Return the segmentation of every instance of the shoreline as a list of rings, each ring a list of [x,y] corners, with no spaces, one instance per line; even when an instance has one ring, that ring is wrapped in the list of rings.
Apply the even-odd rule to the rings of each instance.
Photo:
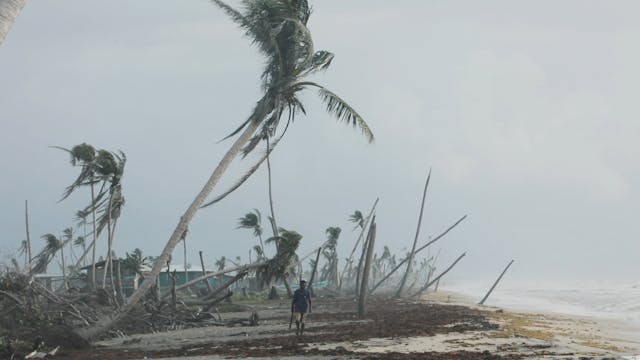
[[[618,356],[627,356],[640,359],[640,328],[629,322],[619,319],[608,319],[596,316],[568,314],[560,312],[518,309],[507,307],[479,305],[469,296],[453,291],[441,291],[437,293],[430,293],[422,297],[422,301],[446,304],[455,304],[489,312],[492,319],[499,323],[502,329],[513,336],[525,336],[531,338],[548,341],[560,347],[581,352],[586,351],[613,353]]]
[[[352,297],[321,297],[317,299],[304,336],[297,337],[287,330],[289,305],[287,300],[256,303],[253,307],[262,314],[259,326],[218,326],[200,327],[150,334],[136,334],[97,342],[87,351],[65,351],[59,359],[183,359],[264,358],[355,359],[467,359],[471,360],[558,359],[624,359],[639,355],[640,343],[629,340],[621,340],[612,335],[613,327],[606,323],[588,319],[551,314],[519,312],[492,307],[478,306],[469,299],[452,292],[439,292],[426,295],[418,301],[396,300],[380,295],[371,298],[367,316],[363,319],[357,318]],[[223,313],[224,318],[245,317],[245,313]]]

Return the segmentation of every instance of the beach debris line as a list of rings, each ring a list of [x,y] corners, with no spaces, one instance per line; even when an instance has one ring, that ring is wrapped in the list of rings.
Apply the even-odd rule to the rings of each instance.
[[[511,260],[502,272],[489,290],[483,298],[479,303],[479,305],[483,305],[490,295],[497,285],[509,268],[514,262],[514,260]]]

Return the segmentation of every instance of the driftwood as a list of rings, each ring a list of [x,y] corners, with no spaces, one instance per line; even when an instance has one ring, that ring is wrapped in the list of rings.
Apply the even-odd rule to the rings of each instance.
[[[375,241],[376,235],[376,229],[375,216],[371,222],[371,226],[369,230],[367,242],[368,243],[367,250],[366,258],[362,278],[362,282],[360,286],[360,291],[358,305],[358,313],[359,317],[363,317],[366,312],[366,307],[368,292],[368,287],[369,275],[371,266],[371,262],[374,250]]]
[[[466,252],[460,256],[443,272],[434,279],[429,282],[428,282],[417,292],[410,296],[412,297],[416,297],[420,295],[429,287],[438,281],[456,265],[466,254]]]
[[[479,303],[479,305],[483,305],[486,300],[487,300],[489,296],[502,278],[511,265],[513,264],[514,260],[511,260],[508,264],[494,283],[493,285],[484,297]]]
[[[431,240],[421,247],[416,250],[414,254],[419,252],[423,250],[443,237],[454,228],[458,225],[464,220],[466,219],[467,215],[465,215],[457,221],[442,233]],[[408,257],[403,259],[400,263],[379,281],[368,293],[371,294],[382,284],[406,262],[408,261]]]
[[[418,222],[414,239],[411,251],[408,257],[407,266],[405,273],[396,292],[395,297],[401,297],[405,284],[410,273],[415,253],[421,227],[421,223],[423,218],[424,208],[427,192],[429,186],[431,175],[431,169],[430,169],[427,177],[423,192],[422,200],[420,209]]]

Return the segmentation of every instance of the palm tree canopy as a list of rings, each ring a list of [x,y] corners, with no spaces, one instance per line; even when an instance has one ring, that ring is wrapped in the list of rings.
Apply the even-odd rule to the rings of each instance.
[[[126,253],[125,258],[121,262],[122,269],[131,274],[141,274],[142,266],[150,266],[150,257],[144,257],[141,250],[139,248],[135,248],[132,253]]]
[[[238,228],[253,229],[254,231],[254,236],[258,237],[261,236],[263,231],[261,225],[261,214],[258,209],[254,209],[253,212],[246,213],[244,217],[238,219]]]
[[[333,248],[335,248],[337,244],[337,241],[339,237],[341,232],[341,228],[339,227],[330,227],[325,230],[325,232],[327,236],[327,246]]]
[[[296,252],[303,237],[302,235],[292,230],[287,230],[283,228],[279,228],[279,236],[270,238],[266,240],[267,243],[276,242],[277,246],[277,252],[275,256],[267,261],[266,264],[261,267],[257,271],[264,284],[270,283],[273,279],[277,280],[286,278],[287,274],[291,271],[290,267],[291,261],[297,257]]]
[[[312,12],[307,0],[243,0],[241,10],[237,10],[220,0],[211,0],[226,12],[234,22],[238,24],[266,58],[266,63],[262,75],[262,87],[268,100],[268,114],[263,118],[258,119],[251,117],[227,137],[237,134],[251,121],[263,122],[262,130],[257,133],[243,150],[245,155],[252,151],[260,141],[274,135],[283,115],[287,114],[287,125],[294,120],[296,113],[306,111],[298,96],[299,92],[311,87],[316,88],[321,100],[326,104],[326,110],[339,120],[360,128],[370,143],[374,139],[373,134],[363,118],[339,96],[317,83],[303,80],[310,75],[328,68],[335,56],[327,51],[315,51],[312,36],[306,25]]]
[[[364,217],[361,211],[357,210],[353,213],[353,214],[349,216],[349,221],[356,224],[354,230],[359,227],[362,228],[364,227]]]

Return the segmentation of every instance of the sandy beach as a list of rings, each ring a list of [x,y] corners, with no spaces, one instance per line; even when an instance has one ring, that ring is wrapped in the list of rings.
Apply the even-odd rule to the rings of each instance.
[[[288,330],[288,302],[284,300],[255,304],[251,307],[260,314],[261,321],[259,326],[207,327],[186,329],[160,333],[132,335],[95,342],[89,351],[63,351],[58,358],[65,359],[179,359],[264,358],[353,359],[606,359],[635,359],[640,353],[640,343],[633,335],[638,329],[630,328],[619,322],[550,314],[515,312],[493,307],[478,307],[463,297],[452,293],[440,292],[413,302],[394,300],[382,295],[370,298],[369,310],[364,319],[358,319],[355,313],[355,304],[351,298],[318,298],[313,314],[310,315],[305,336],[298,337]],[[222,313],[226,319],[247,317],[250,312]]]

